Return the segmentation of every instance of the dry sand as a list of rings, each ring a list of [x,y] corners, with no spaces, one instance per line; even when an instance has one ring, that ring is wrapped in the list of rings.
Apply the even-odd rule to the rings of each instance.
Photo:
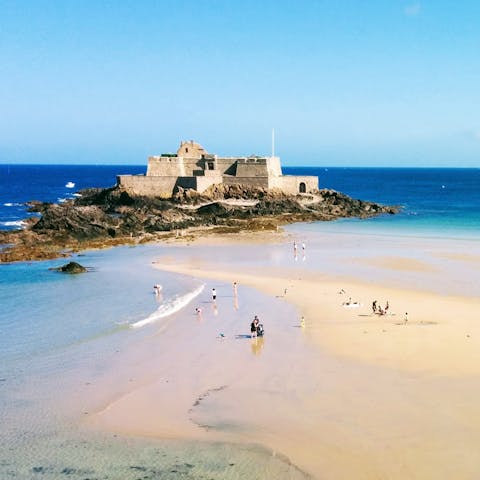
[[[475,298],[442,296],[431,292],[389,287],[364,282],[333,279],[314,272],[267,268],[260,271],[208,262],[190,253],[185,259],[158,259],[157,268],[217,281],[238,282],[240,293],[246,285],[270,295],[280,305],[292,304],[299,310],[286,322],[268,318],[266,339],[252,340],[248,351],[233,339],[245,329],[232,319],[226,319],[222,327],[226,340],[218,339],[200,321],[188,335],[181,335],[185,325],[174,325],[159,335],[159,353],[151,367],[159,371],[155,380],[118,398],[95,416],[94,425],[128,434],[221,441],[259,443],[288,456],[293,463],[316,478],[337,479],[474,479],[480,471],[480,381],[480,301]],[[433,270],[416,260],[390,257],[376,259],[376,266],[401,271]],[[390,304],[389,315],[372,315],[371,303],[375,299],[381,305]],[[301,315],[305,317],[305,328],[299,327]],[[350,299],[359,306],[344,305]]]

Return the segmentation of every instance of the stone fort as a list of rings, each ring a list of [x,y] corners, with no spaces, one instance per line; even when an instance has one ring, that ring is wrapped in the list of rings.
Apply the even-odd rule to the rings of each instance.
[[[146,174],[136,175],[117,175],[117,185],[133,195],[150,196],[170,198],[178,188],[191,189],[201,193],[213,185],[240,185],[278,191],[289,194],[310,193],[318,190],[318,176],[299,176],[283,175],[280,163],[280,158],[275,156],[267,157],[250,156],[246,157],[221,157],[209,153],[199,144],[193,141],[182,142],[176,154],[165,154],[149,157],[147,170]]]

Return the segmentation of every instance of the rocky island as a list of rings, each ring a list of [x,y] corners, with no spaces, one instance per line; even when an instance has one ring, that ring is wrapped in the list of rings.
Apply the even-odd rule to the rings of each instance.
[[[312,193],[295,195],[238,185],[214,185],[203,193],[181,188],[169,199],[131,195],[119,186],[106,189],[91,189],[80,191],[82,196],[62,204],[31,202],[29,211],[38,212],[40,217],[30,217],[24,230],[0,232],[0,244],[4,245],[0,253],[0,262],[46,259],[69,255],[73,252],[90,248],[101,248],[124,244],[135,244],[163,240],[177,236],[181,233],[183,238],[190,238],[197,235],[246,231],[275,230],[282,225],[295,222],[324,221],[347,217],[366,218],[381,214],[392,214],[398,212],[398,208],[354,199],[336,191],[325,189]]]
[[[26,228],[20,231],[0,232],[0,262],[46,259],[69,255],[73,252],[90,248],[101,248],[124,244],[134,244],[162,240],[177,236],[188,239],[200,234],[235,233],[246,231],[273,230],[286,223],[332,220],[347,217],[365,218],[385,213],[397,213],[397,208],[354,199],[333,190],[318,188],[318,176],[283,175],[279,157],[272,156],[222,157],[209,153],[195,141],[182,142],[176,153],[149,157],[146,175],[119,175],[115,187],[103,189],[93,188],[81,191],[79,197],[61,204],[29,202],[30,211],[41,215],[26,220]]]

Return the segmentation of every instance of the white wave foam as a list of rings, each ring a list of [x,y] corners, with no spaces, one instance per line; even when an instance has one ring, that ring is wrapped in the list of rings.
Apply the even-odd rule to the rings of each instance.
[[[137,322],[131,325],[134,328],[138,328],[157,321],[160,319],[164,318],[177,312],[183,308],[187,305],[204,290],[204,284],[194,290],[184,295],[180,296],[176,296],[159,306],[157,310],[150,315],[144,319]]]
[[[76,197],[80,197],[83,196],[79,193],[73,193],[72,196]]]
[[[75,187],[75,183],[70,181],[66,183],[65,187],[68,188],[73,188]]]
[[[25,223],[24,221],[3,221],[5,222],[0,222],[1,225],[6,226],[13,226],[22,227],[26,224]]]
[[[67,199],[65,198],[59,198],[61,197],[57,198],[58,203],[63,203],[67,201]]]
[[[3,205],[9,207],[16,206],[20,206],[23,204],[19,203],[7,202],[8,203],[4,203]]]

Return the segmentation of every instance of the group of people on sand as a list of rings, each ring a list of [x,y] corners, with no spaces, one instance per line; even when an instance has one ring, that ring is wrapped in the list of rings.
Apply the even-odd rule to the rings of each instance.
[[[387,315],[389,313],[390,307],[389,301],[387,300],[384,308],[379,304],[377,300],[372,301],[372,313],[381,316]],[[342,303],[343,306],[360,306],[359,302],[353,302],[350,296],[348,300]],[[409,320],[409,315],[406,311],[403,320],[403,324],[406,325]],[[343,288],[336,293],[343,295],[347,293]],[[391,314],[394,315],[396,314]]]
[[[372,303],[372,313],[375,314],[382,316],[383,315],[387,315],[388,312],[390,307],[389,304],[388,299],[387,301],[384,308],[382,308],[382,306],[378,304],[377,300],[374,300]]]
[[[263,326],[260,322],[256,314],[251,324],[251,338],[263,336],[264,333]],[[234,305],[237,310],[238,308],[238,302],[237,298],[238,294],[238,286],[237,282],[233,282],[232,286],[233,286]],[[212,288],[211,292],[212,302],[215,314],[217,308],[216,304],[217,300],[217,292],[215,288]],[[200,318],[202,318],[202,308],[196,306],[195,310],[195,314]],[[222,333],[220,337],[224,338],[226,336]]]
[[[298,245],[296,241],[294,241],[293,244],[294,259],[297,260],[298,258]],[[306,247],[305,243],[302,242],[301,245],[302,253],[302,257],[304,261],[306,258]]]
[[[384,308],[382,308],[375,299],[372,303],[372,313],[375,314],[382,316],[388,314],[390,308],[389,301],[387,300]],[[403,320],[403,324],[405,325],[407,324],[409,319],[408,312],[405,312]]]
[[[294,241],[293,244],[294,254],[297,254],[298,250],[298,245],[296,241]],[[302,242],[301,245],[303,255],[304,254],[305,254],[306,247],[305,243]]]

